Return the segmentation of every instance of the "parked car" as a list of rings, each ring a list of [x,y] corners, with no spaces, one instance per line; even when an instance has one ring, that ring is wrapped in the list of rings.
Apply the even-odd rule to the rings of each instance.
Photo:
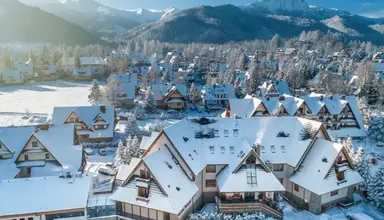
[[[99,173],[105,175],[110,176],[114,176],[115,174],[114,170],[112,168],[108,167],[100,167],[98,170]]]
[[[384,143],[382,142],[377,142],[376,146],[379,147],[384,147]]]
[[[107,154],[107,153],[106,149],[99,149],[98,151],[101,156],[106,156]]]
[[[89,148],[85,148],[84,150],[85,154],[89,155],[93,155],[94,152],[93,149]]]

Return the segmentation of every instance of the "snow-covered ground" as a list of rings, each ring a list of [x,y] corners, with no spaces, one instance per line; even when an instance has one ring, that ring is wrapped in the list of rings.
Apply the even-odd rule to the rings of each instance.
[[[7,86],[0,86],[0,126],[21,125],[35,124],[45,122],[49,114],[51,114],[54,106],[68,106],[89,105],[88,100],[89,89],[90,89],[92,82],[90,82],[49,81],[51,82],[41,82],[23,85]],[[103,86],[105,85],[104,81],[99,83]]]
[[[384,213],[380,211],[375,207],[370,204],[364,199],[355,193],[355,200],[362,200],[362,203],[356,206],[350,207],[352,208],[344,209],[334,208],[320,215],[315,215],[307,211],[299,211],[297,212],[293,211],[291,206],[286,203],[284,210],[284,219],[291,220],[334,220],[346,220],[348,219],[346,215],[349,214],[363,213],[371,217],[376,220],[384,220]]]

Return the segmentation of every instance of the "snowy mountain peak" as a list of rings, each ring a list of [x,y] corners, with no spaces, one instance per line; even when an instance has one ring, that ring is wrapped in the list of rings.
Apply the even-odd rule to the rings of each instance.
[[[265,9],[271,12],[275,12],[280,10],[289,11],[308,11],[310,8],[306,1],[304,0],[258,0],[256,1],[248,4],[247,7],[252,9],[262,8],[260,9]]]

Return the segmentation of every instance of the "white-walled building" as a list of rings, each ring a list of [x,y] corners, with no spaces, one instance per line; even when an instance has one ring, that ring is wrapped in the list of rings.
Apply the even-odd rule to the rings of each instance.
[[[352,164],[342,145],[331,142],[329,135],[322,123],[297,117],[260,117],[258,118],[187,118],[168,127],[158,135],[147,149],[142,159],[124,168],[124,174],[120,178],[125,179],[111,198],[117,202],[118,215],[134,218],[167,219],[184,219],[191,212],[199,209],[206,203],[216,203],[220,211],[225,213],[249,211],[261,211],[276,218],[282,218],[282,212],[277,208],[275,200],[277,194],[284,194],[301,208],[306,208],[317,215],[340,202],[345,203],[353,201],[354,187],[363,181]],[[310,164],[312,160],[321,171],[319,174],[313,170],[314,166]]]

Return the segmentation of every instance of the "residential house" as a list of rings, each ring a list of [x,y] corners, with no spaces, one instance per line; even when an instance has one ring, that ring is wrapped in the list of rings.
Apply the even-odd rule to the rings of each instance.
[[[121,175],[124,180],[111,198],[117,202],[118,215],[136,219],[140,218],[161,219],[185,219],[188,214],[199,209],[207,203],[216,203],[220,213],[256,212],[260,211],[274,218],[283,219],[283,214],[276,204],[277,194],[283,194],[300,208],[306,208],[314,214],[318,214],[337,205],[353,202],[353,193],[356,187],[363,180],[350,162],[350,158],[341,144],[332,143],[322,123],[296,117],[260,117],[258,118],[186,118],[164,129],[145,152],[142,158],[124,169],[131,172]],[[317,172],[309,162],[312,158],[321,171]]]
[[[258,94],[259,92],[258,96],[263,98],[266,97],[277,97],[284,94],[291,95],[291,91],[290,90],[287,82],[285,81],[267,81],[269,82],[265,82],[259,87]]]
[[[24,78],[23,77],[18,70],[6,70],[2,72],[2,80],[4,84],[20,84],[24,82]]]
[[[202,96],[204,106],[209,109],[219,109],[227,106],[228,102],[229,99],[233,99],[236,98],[235,95],[233,85],[229,84],[221,85],[216,84],[214,85],[206,85]]]
[[[52,119],[52,124],[75,124],[79,142],[111,142],[114,136],[115,118],[115,110],[113,106],[97,105],[91,106],[85,106],[63,107],[55,107],[53,112]]]
[[[217,83],[217,80],[220,75],[225,73],[228,69],[228,65],[224,63],[209,62],[209,71],[207,74],[207,83],[208,83],[213,85]]]
[[[379,63],[383,61],[381,60],[384,60],[384,52],[378,52],[374,54],[372,59],[375,63]]]
[[[109,92],[112,94],[108,94],[111,96],[110,99],[114,103],[115,107],[123,107],[130,108],[134,107],[134,101],[136,97],[137,91],[137,75],[136,73],[132,73],[122,74],[115,73],[110,76],[108,80]]]
[[[55,176],[65,172],[76,173],[82,170],[85,163],[85,159],[80,145],[78,145],[77,136],[75,126],[70,124],[62,125],[45,125],[30,126],[10,127],[0,128],[0,171],[0,180],[18,178],[40,177],[47,176]]]
[[[19,62],[15,62],[15,67],[23,77],[25,79],[29,79],[34,77],[34,66],[31,61],[29,61],[25,63]]]
[[[4,181],[0,181],[0,193],[7,201],[0,206],[0,219],[38,220],[43,219],[49,220],[56,219],[75,219],[73,220],[87,219],[87,204],[89,189],[90,191],[92,177],[88,176],[74,176],[69,178],[56,176],[54,177],[46,177],[22,179],[17,179]]]
[[[93,73],[91,68],[73,68],[72,72],[73,78],[73,79],[78,80],[91,80],[93,76]]]
[[[366,134],[363,119],[355,96],[332,96],[328,97],[320,96],[294,97],[287,95],[283,95],[278,97],[267,97],[261,99],[247,96],[245,99],[230,99],[226,111],[221,115],[224,117],[249,117],[272,116],[297,116],[322,122],[330,134],[333,139],[350,137],[357,138],[361,138],[366,136]]]
[[[55,79],[56,77],[57,69],[55,65],[44,65],[39,68],[38,73],[39,77],[41,77],[47,79]]]
[[[185,108],[186,107],[187,93],[187,89],[185,85],[186,84],[155,84],[152,86],[153,98],[155,100],[158,107],[164,109],[170,109],[181,110]]]
[[[333,57],[334,60],[340,59],[349,58],[351,57],[351,53],[348,50],[344,49],[338,52],[334,52]]]
[[[101,57],[80,57],[80,64],[82,68],[87,68],[92,69],[92,74],[96,76],[96,77],[104,74],[105,72],[105,62],[103,58]]]

